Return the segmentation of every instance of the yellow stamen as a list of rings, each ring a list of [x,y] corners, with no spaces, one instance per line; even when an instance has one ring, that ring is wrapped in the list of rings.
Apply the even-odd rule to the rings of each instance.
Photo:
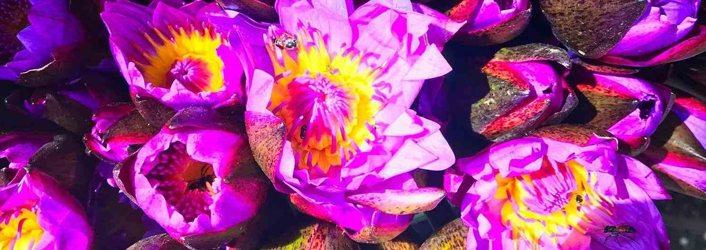
[[[189,61],[196,62],[190,67],[197,67],[195,70],[199,71],[198,75],[194,76],[195,79],[185,80],[181,82],[190,90],[194,92],[206,91],[211,92],[219,91],[224,86],[223,71],[224,63],[218,55],[216,51],[221,45],[230,46],[227,41],[221,38],[221,34],[207,27],[203,28],[199,28],[191,27],[188,31],[180,27],[178,31],[169,26],[168,31],[170,36],[168,36],[158,29],[153,27],[154,32],[159,38],[156,42],[151,35],[144,34],[144,36],[154,49],[154,52],[147,52],[142,50],[143,56],[147,59],[147,63],[136,62],[138,67],[143,74],[146,81],[156,87],[169,88],[174,80],[173,73],[176,62]]]
[[[273,88],[269,109],[285,121],[290,139],[292,147],[299,156],[297,165],[300,169],[315,165],[325,173],[333,166],[339,166],[354,155],[357,146],[362,147],[375,137],[367,126],[374,124],[374,117],[381,107],[381,103],[373,98],[375,91],[372,85],[375,79],[381,71],[374,69],[361,70],[359,66],[363,57],[341,52],[336,55],[330,55],[321,34],[315,31],[311,36],[309,32],[301,31],[294,37],[288,35],[288,39],[296,39],[298,46],[294,48],[282,48],[276,44],[268,43],[267,50],[278,78]],[[323,86],[336,89],[338,97],[344,96],[346,107],[343,115],[332,110],[325,119],[309,110],[304,110],[300,107],[292,104],[298,98],[304,98],[295,91],[292,84],[300,78],[304,78],[327,82],[320,86],[312,86],[311,89]],[[309,122],[315,118],[326,120],[313,126]],[[281,57],[277,56],[277,52],[281,52]],[[322,100],[328,97],[322,94]],[[315,98],[311,100],[323,102]],[[321,129],[325,127],[331,130]],[[296,53],[294,57],[291,53]]]
[[[569,201],[560,208],[548,214],[541,214],[527,206],[524,201],[530,194],[526,188],[533,188],[534,175],[523,175],[518,178],[503,178],[498,174],[496,178],[498,188],[495,194],[495,199],[506,199],[501,211],[501,217],[504,224],[512,229],[513,239],[518,238],[515,245],[517,250],[519,237],[531,243],[533,249],[539,248],[539,241],[542,236],[547,236],[554,245],[558,244],[556,236],[560,229],[575,229],[582,233],[587,231],[578,224],[582,221],[589,222],[584,213],[585,209],[581,210],[581,206],[590,206],[598,208],[610,213],[610,209],[604,206],[612,207],[614,205],[600,194],[594,191],[591,187],[596,181],[595,174],[589,181],[589,172],[582,166],[573,160],[564,164],[560,164],[559,168],[565,168],[573,177],[573,181],[576,185],[576,189],[571,192]],[[544,167],[549,167],[546,162]]]
[[[0,250],[32,250],[36,244],[38,244],[44,232],[38,223],[37,218],[37,213],[23,208],[16,212],[7,212],[1,213],[2,222],[0,220]]]

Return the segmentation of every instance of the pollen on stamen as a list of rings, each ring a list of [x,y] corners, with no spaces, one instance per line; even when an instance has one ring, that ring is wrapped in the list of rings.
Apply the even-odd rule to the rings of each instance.
[[[217,53],[217,49],[222,46],[230,46],[226,39],[222,39],[221,34],[208,25],[201,25],[197,27],[192,25],[188,28],[167,26],[165,32],[153,26],[149,33],[145,32],[143,36],[152,48],[144,48],[135,43],[134,47],[141,53],[142,59],[135,62],[147,82],[156,87],[170,88],[174,81],[178,81],[191,92],[212,92],[219,91],[224,85],[223,72],[224,63]]]
[[[265,37],[267,50],[275,70],[275,78],[277,83],[274,87],[269,109],[283,120],[287,126],[287,138],[295,151],[297,168],[310,168],[315,167],[326,173],[330,167],[341,166],[361,150],[358,145],[364,145],[375,137],[366,124],[374,124],[373,116],[379,111],[384,99],[376,96],[373,82],[379,73],[379,70],[359,69],[361,56],[355,56],[350,49],[341,48],[339,54],[330,55],[326,46],[326,42],[318,31],[301,30],[294,36],[270,28],[269,37]],[[282,42],[296,36],[296,49],[287,49]]]

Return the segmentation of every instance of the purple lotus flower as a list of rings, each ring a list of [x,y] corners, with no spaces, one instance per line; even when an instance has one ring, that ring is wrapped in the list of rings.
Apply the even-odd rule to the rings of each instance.
[[[295,205],[308,214],[330,221],[349,230],[349,236],[356,241],[372,242],[392,239],[408,226],[414,213],[432,209],[444,196],[442,189],[418,187],[411,175],[416,169],[441,170],[448,168],[454,161],[453,153],[439,131],[439,125],[418,116],[409,109],[425,79],[437,77],[449,72],[450,68],[440,53],[443,45],[460,26],[443,15],[423,6],[404,1],[381,1],[369,2],[354,10],[352,2],[300,1],[278,1],[276,7],[282,24],[269,26],[244,19],[223,17],[212,22],[235,29],[230,33],[241,35],[230,40],[231,45],[260,38],[261,43],[246,44],[243,57],[248,68],[246,126],[255,157],[278,190],[288,194]]]
[[[532,15],[530,1],[526,0],[512,0],[508,1],[488,0],[479,1],[477,0],[464,0],[451,9],[447,13],[452,20],[461,22],[468,21],[457,33],[455,36],[469,44],[480,45],[490,45],[504,43],[518,36],[528,25]]]
[[[617,44],[599,60],[613,64],[643,67],[667,63],[686,59],[706,51],[706,26],[696,24],[700,0],[649,0],[644,14],[632,26]]]
[[[457,164],[458,170],[473,177],[476,181],[464,190],[460,190],[456,187],[447,187],[463,197],[461,204],[463,223],[470,227],[466,249],[536,249],[540,247],[544,249],[669,249],[669,242],[661,217],[651,199],[670,198],[659,181],[649,168],[633,158],[617,153],[617,142],[614,138],[597,136],[585,128],[558,125],[541,129],[527,137],[496,144],[472,157],[460,159]]]
[[[53,56],[61,51],[77,45],[85,38],[85,32],[79,20],[69,12],[69,0],[10,0],[3,2],[2,10],[3,14],[0,20],[3,24],[0,28],[0,44],[4,45],[0,49],[0,79],[13,81],[17,81],[21,73],[41,68],[53,61]]]
[[[168,126],[178,126],[173,129],[166,127],[146,143],[138,152],[119,164],[114,172],[117,184],[147,215],[158,223],[173,237],[184,244],[197,248],[222,244],[232,239],[238,232],[237,228],[255,215],[263,202],[267,191],[267,185],[257,168],[251,154],[246,137],[242,134],[231,132],[225,130],[193,127],[181,127],[173,123]],[[203,236],[209,236],[202,239],[195,239]]]
[[[586,100],[582,100],[576,112],[569,119],[576,118],[582,123],[606,130],[638,152],[646,147],[649,143],[649,138],[666,116],[672,104],[674,97],[670,89],[662,85],[654,83],[629,75],[613,75],[591,72],[579,69],[573,72],[567,79],[570,84],[574,85]]]
[[[200,1],[181,6],[171,6],[165,1],[156,1],[147,7],[124,0],[114,2],[106,2],[104,11],[101,15],[110,33],[110,42],[114,57],[124,77],[128,81],[133,98],[138,100],[140,96],[155,98],[166,105],[176,110],[195,105],[211,107],[230,102],[238,102],[242,96],[242,86],[241,79],[243,70],[232,46],[224,39],[225,35],[206,21],[206,17],[211,13],[223,12],[215,3],[210,4]]]
[[[93,237],[92,231],[87,222],[85,213],[77,200],[60,187],[56,181],[47,175],[37,170],[26,171],[22,168],[17,174],[13,182],[0,188],[0,203],[2,207],[0,214],[0,247],[7,249],[30,249],[37,250],[66,249],[87,250],[91,248]]]
[[[637,157],[655,170],[674,180],[677,190],[704,199],[706,198],[706,105],[694,98],[688,97],[678,97],[675,102],[669,115],[658,129],[653,138],[651,146],[642,154]]]

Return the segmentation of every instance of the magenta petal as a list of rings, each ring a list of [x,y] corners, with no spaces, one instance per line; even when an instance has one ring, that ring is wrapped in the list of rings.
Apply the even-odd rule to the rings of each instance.
[[[53,141],[53,134],[48,133],[36,132],[31,133],[23,132],[17,132],[13,133],[6,133],[0,134],[0,158],[6,158],[10,163],[9,168],[18,169],[26,166],[29,162],[31,157],[43,146],[47,143]]]
[[[554,125],[537,130],[527,137],[494,144],[487,149],[472,157],[458,160],[459,171],[447,171],[450,192],[465,196],[461,204],[461,215],[465,225],[469,226],[467,249],[485,248],[500,249],[510,248],[531,249],[540,245],[544,249],[586,249],[590,244],[590,249],[613,248],[615,243],[605,243],[605,228],[611,225],[624,226],[645,234],[635,234],[634,249],[664,249],[668,243],[662,221],[651,199],[664,199],[670,197],[652,171],[640,162],[617,152],[617,142],[614,138],[597,136],[590,128],[567,125]],[[476,179],[468,189],[458,177],[463,173],[470,174]],[[595,193],[588,198],[585,193]],[[531,213],[531,220],[524,216]],[[538,234],[526,234],[530,230]]]
[[[165,128],[144,145],[136,154],[119,165],[116,176],[119,180],[118,185],[125,192],[133,196],[136,202],[146,214],[158,223],[174,238],[191,245],[192,238],[214,233],[227,233],[229,238],[239,231],[230,230],[252,218],[263,203],[267,188],[262,175],[255,171],[256,166],[252,158],[246,139],[243,135],[221,130],[199,129],[192,126],[173,130]],[[219,244],[216,239],[204,239],[209,244]]]
[[[702,25],[697,25],[688,36],[676,44],[660,51],[637,57],[624,57],[609,55],[600,58],[601,61],[612,64],[637,67],[644,67],[657,65],[684,60],[704,52],[706,49],[706,26]]]
[[[35,243],[34,249],[68,249],[87,250],[91,248],[93,237],[93,233],[87,221],[85,213],[80,203],[66,191],[62,189],[56,181],[47,175],[37,170],[32,170],[28,173],[22,169],[18,175],[19,181],[0,188],[0,205],[2,210],[10,213],[19,212],[19,209],[28,209],[37,215],[37,222],[44,231],[39,241]],[[13,214],[3,214],[8,217]]]
[[[672,112],[678,116],[688,128],[689,130],[700,143],[703,148],[706,149],[706,104],[705,104],[694,98],[677,98],[673,107]]]
[[[8,13],[4,14],[9,18],[22,20],[26,17],[29,22],[29,26],[17,33],[10,30],[18,27],[11,27],[12,23],[6,23],[7,27],[3,27],[3,29],[8,29],[4,35],[11,36],[16,36],[21,44],[21,50],[17,52],[9,62],[3,62],[0,65],[0,79],[17,81],[21,73],[38,69],[45,66],[53,60],[53,55],[59,51],[76,45],[82,42],[85,37],[85,30],[80,22],[70,11],[69,1],[61,0],[37,0],[33,1],[19,1],[14,3],[19,5],[23,2],[31,4],[26,16],[22,16],[24,9],[7,9]],[[13,5],[13,2],[7,2],[6,8],[19,7]],[[2,41],[9,46],[16,45],[6,41]],[[21,16],[12,15],[13,11]]]
[[[650,147],[639,157],[657,171],[666,175],[675,181],[678,186],[688,194],[705,199],[706,197],[706,162],[702,161],[697,158],[674,152],[669,152],[656,148]]]
[[[225,29],[215,29],[207,22],[212,15],[219,15],[224,13],[215,3],[209,4],[199,2],[177,7],[157,1],[148,7],[125,1],[118,2],[106,4],[106,9],[101,15],[110,33],[111,48],[116,62],[129,84],[131,95],[136,99],[140,97],[149,97],[154,98],[173,109],[178,110],[191,106],[218,107],[227,103],[232,103],[234,96],[242,99],[244,95],[241,80],[243,73],[241,62],[234,48],[227,43],[221,43],[216,50],[217,57],[214,62],[205,63],[198,58],[188,62],[198,62],[202,64],[178,64],[184,67],[197,67],[201,65],[211,63],[224,65],[221,70],[217,65],[211,68],[217,68],[220,72],[206,72],[212,74],[223,74],[223,85],[219,89],[203,91],[194,86],[200,84],[202,75],[188,75],[183,78],[175,79],[172,73],[156,72],[141,72],[144,68],[140,66],[149,63],[145,55],[153,56],[157,52],[154,44],[161,44],[164,39],[174,42],[173,32],[201,32],[206,33],[206,28],[213,37],[225,38],[229,34],[230,27],[217,27]],[[150,76],[150,74],[166,74],[162,85],[153,84],[145,75]],[[168,71],[177,70],[177,64],[168,62],[172,68]],[[179,62],[184,62],[188,58],[178,58]]]

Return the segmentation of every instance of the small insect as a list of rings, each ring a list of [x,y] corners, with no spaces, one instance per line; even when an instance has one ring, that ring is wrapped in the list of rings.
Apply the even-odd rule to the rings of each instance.
[[[305,139],[306,134],[307,130],[307,126],[302,126],[300,130],[300,137],[301,139]]]
[[[286,49],[290,50],[296,48],[298,45],[298,41],[294,38],[292,36],[285,34],[281,34],[283,35],[279,38],[273,37],[272,39],[272,43],[276,46],[281,49]]]
[[[201,177],[193,181],[190,181],[189,185],[187,187],[188,190],[193,190],[198,189],[204,191],[209,191],[211,183],[214,181],[214,176],[208,174],[208,166],[207,164],[203,164],[201,168],[201,172],[200,175]]]
[[[608,225],[604,227],[603,232],[608,235],[607,236],[604,241],[604,245],[611,237],[615,237],[617,241],[617,237],[623,236],[635,242],[633,238],[628,235],[631,234],[637,233],[636,232],[635,228],[629,225]],[[618,244],[620,245],[620,243],[618,240]]]
[[[577,195],[576,197],[576,201],[580,204],[583,203],[584,200],[582,196],[581,195]]]

